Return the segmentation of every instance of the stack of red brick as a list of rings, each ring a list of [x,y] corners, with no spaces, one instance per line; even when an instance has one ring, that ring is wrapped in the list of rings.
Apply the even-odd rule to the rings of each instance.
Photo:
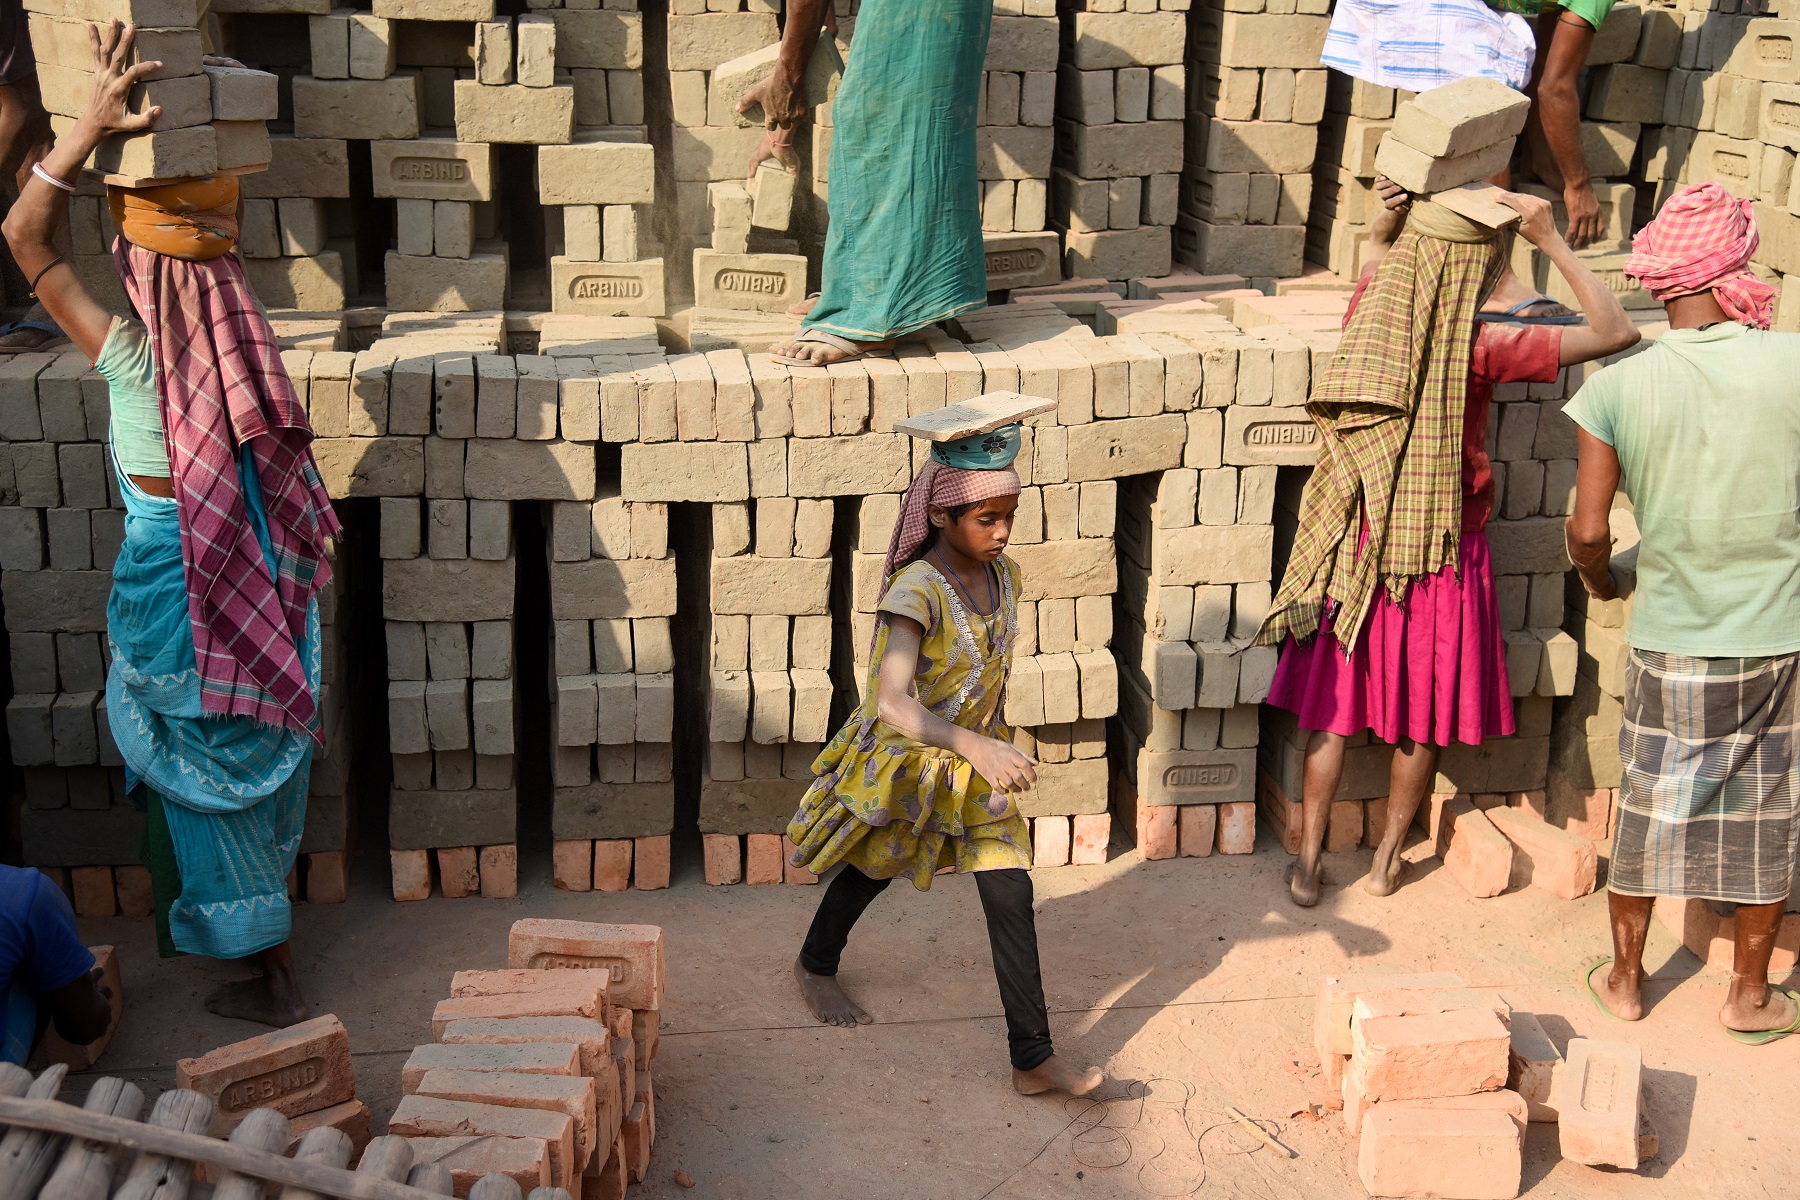
[[[436,1006],[432,1020],[434,1043],[418,1046],[403,1068],[403,1098],[389,1123],[389,1132],[411,1139],[417,1160],[439,1162],[451,1169],[458,1196],[488,1173],[505,1174],[527,1192],[538,1186],[562,1187],[587,1200],[621,1200],[628,1184],[646,1178],[656,1125],[651,1070],[656,1052],[664,975],[662,931],[659,927],[527,919],[514,923],[509,938],[509,969],[458,971],[451,981],[451,995]]]
[[[358,1099],[347,1031],[336,1015],[327,1015],[213,1050],[199,1057],[179,1060],[176,1065],[176,1086],[202,1093],[215,1101],[215,1116],[209,1131],[215,1137],[227,1137],[251,1111],[269,1107],[290,1119],[290,1153],[307,1131],[322,1125],[339,1129],[352,1140],[354,1162],[370,1139],[370,1110]]]
[[[791,883],[809,885],[818,883],[819,877],[806,868],[793,866],[790,860],[796,846],[784,835],[761,833],[745,834],[703,834],[705,881],[710,885]]]
[[[1656,1152],[1656,1136],[1640,1113],[1641,1053],[1636,1045],[1572,1039],[1566,1062],[1533,1014],[1512,1008],[1496,990],[1467,988],[1455,974],[1367,974],[1324,979],[1316,1002],[1314,1034],[1324,1080],[1342,1094],[1344,1124],[1357,1143],[1359,1179],[1372,1196],[1440,1197],[1449,1200],[1509,1200],[1519,1194],[1524,1141],[1528,1122],[1556,1123],[1562,1156],[1576,1162],[1633,1169]]]

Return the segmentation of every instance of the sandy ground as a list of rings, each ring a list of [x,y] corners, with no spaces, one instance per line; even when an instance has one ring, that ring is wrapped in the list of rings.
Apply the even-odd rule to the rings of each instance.
[[[1266,840],[1256,856],[1143,863],[1130,851],[1104,866],[1036,872],[1042,964],[1060,1053],[1103,1064],[1114,1079],[1103,1104],[1012,1093],[999,1006],[973,881],[943,878],[925,895],[897,885],[872,906],[846,954],[843,981],[878,1021],[856,1031],[819,1028],[801,1007],[788,971],[819,892],[798,886],[705,888],[694,851],[669,891],[574,895],[553,890],[546,861],[526,863],[519,899],[389,902],[380,861],[360,860],[349,904],[300,908],[294,938],[316,1012],[336,1012],[350,1029],[361,1095],[383,1123],[398,1099],[400,1066],[413,1044],[429,1038],[429,1014],[456,968],[504,966],[507,926],[523,915],[663,924],[670,974],[656,1078],[658,1140],[651,1177],[634,1195],[730,1200],[899,1196],[953,1200],[1205,1196],[1253,1199],[1358,1197],[1353,1144],[1334,1115],[1314,1120],[1308,1102],[1321,1099],[1311,1048],[1311,1002],[1321,976],[1350,969],[1451,970],[1537,1013],[1556,1042],[1585,1035],[1638,1042],[1644,1050],[1646,1107],[1661,1136],[1661,1154],[1635,1175],[1559,1162],[1554,1125],[1531,1126],[1524,1183],[1530,1197],[1795,1197],[1800,1131],[1793,1118],[1800,1038],[1756,1049],[1727,1040],[1715,1020],[1725,984],[1655,926],[1646,962],[1655,968],[1648,1019],[1632,1027],[1603,1018],[1577,982],[1581,960],[1608,948],[1603,894],[1570,904],[1534,890],[1473,901],[1433,862],[1385,902],[1346,885],[1366,870],[1367,852],[1329,858],[1326,900],[1308,913],[1287,903],[1281,881],[1287,857]],[[205,1013],[200,998],[236,967],[205,961],[158,961],[147,920],[84,920],[88,939],[120,946],[128,1014],[100,1069],[159,1089],[172,1083],[174,1061],[257,1031]],[[1244,1135],[1223,1113],[1234,1105],[1264,1122],[1297,1156],[1286,1160]],[[690,1193],[671,1182],[678,1169],[698,1182]]]

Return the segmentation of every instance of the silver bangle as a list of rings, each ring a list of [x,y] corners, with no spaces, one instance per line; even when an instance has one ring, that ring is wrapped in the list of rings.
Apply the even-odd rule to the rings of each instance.
[[[76,194],[77,186],[56,177],[43,168],[41,162],[32,164],[32,173],[36,176],[52,186],[72,195]]]

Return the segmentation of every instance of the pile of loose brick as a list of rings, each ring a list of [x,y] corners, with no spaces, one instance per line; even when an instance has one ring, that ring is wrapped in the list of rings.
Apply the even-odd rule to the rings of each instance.
[[[1315,1004],[1314,1035],[1322,1082],[1341,1097],[1343,1125],[1355,1142],[1358,1177],[1370,1195],[1438,1197],[1448,1200],[1506,1200],[1519,1194],[1527,1123],[1556,1123],[1561,1157],[1580,1164],[1636,1170],[1659,1152],[1658,1137],[1641,1109],[1642,1054],[1636,1044],[1573,1038],[1564,1058],[1535,1014],[1512,1005],[1497,989],[1469,988],[1456,974],[1369,974],[1325,978]]]
[[[628,1185],[646,1178],[655,1135],[655,1103],[652,1077],[664,983],[663,939],[660,928],[531,919],[515,922],[509,935],[508,970],[459,970],[432,1015],[433,1042],[416,1047],[401,1070],[403,1097],[387,1128],[411,1142],[417,1159],[448,1165],[462,1195],[474,1180],[495,1172],[512,1178],[527,1192],[538,1186],[559,1186],[580,1197],[621,1200]]]

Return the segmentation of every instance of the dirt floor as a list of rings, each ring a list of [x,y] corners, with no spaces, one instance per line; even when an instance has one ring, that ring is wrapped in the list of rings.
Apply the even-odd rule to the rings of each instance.
[[[901,1196],[966,1200],[1084,1197],[1358,1198],[1353,1146],[1335,1115],[1310,1120],[1308,1101],[1321,1099],[1311,1051],[1311,1004],[1321,976],[1352,969],[1453,970],[1537,1013],[1558,1045],[1577,1035],[1636,1041],[1644,1048],[1646,1107],[1661,1136],[1661,1153],[1637,1175],[1558,1162],[1554,1125],[1530,1127],[1524,1185],[1530,1197],[1794,1197],[1800,1038],[1755,1049],[1728,1040],[1715,1020],[1725,985],[1656,925],[1646,961],[1655,967],[1649,1017],[1636,1027],[1604,1019],[1577,982],[1580,961],[1608,947],[1603,894],[1570,904],[1533,890],[1473,901],[1432,861],[1392,900],[1377,900],[1349,885],[1366,870],[1367,852],[1329,858],[1327,899],[1310,913],[1290,906],[1281,883],[1287,856],[1266,839],[1256,856],[1143,863],[1130,851],[1103,866],[1036,873],[1043,966],[1059,1052],[1103,1064],[1115,1080],[1103,1104],[1017,1096],[1009,1088],[1002,1021],[973,881],[943,878],[925,895],[895,886],[871,908],[846,955],[843,980],[879,1022],[850,1032],[819,1028],[800,1006],[788,971],[819,893],[799,886],[705,888],[695,852],[668,891],[573,895],[552,889],[547,861],[527,863],[518,900],[388,901],[381,861],[361,859],[349,904],[299,908],[294,939],[316,1013],[336,1012],[350,1029],[361,1096],[383,1123],[398,1100],[400,1067],[413,1044],[430,1038],[429,1013],[456,968],[504,966],[508,925],[524,914],[664,925],[669,977],[656,1079],[658,1138],[651,1178],[634,1195],[730,1200]],[[158,1089],[171,1085],[175,1060],[257,1031],[203,1012],[201,997],[238,969],[206,961],[158,961],[147,920],[84,920],[88,939],[120,946],[128,1014],[100,1069]],[[1296,1158],[1258,1147],[1222,1114],[1231,1104],[1268,1123]],[[671,1182],[678,1169],[698,1182],[690,1193]]]

